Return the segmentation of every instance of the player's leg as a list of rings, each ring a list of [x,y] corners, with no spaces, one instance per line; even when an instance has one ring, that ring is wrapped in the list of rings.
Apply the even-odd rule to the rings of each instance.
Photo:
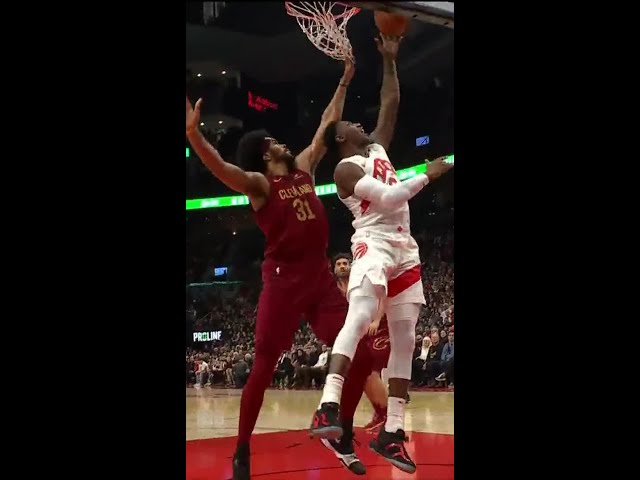
[[[360,475],[366,474],[366,469],[356,454],[353,445],[354,436],[353,425],[355,412],[363,394],[365,384],[370,374],[373,363],[366,342],[361,341],[354,356],[349,375],[344,384],[344,389],[340,405],[341,423],[343,433],[339,439],[322,438],[321,441],[324,446],[332,451],[345,467],[355,474]]]
[[[377,438],[371,441],[370,447],[398,468],[412,474],[416,469],[415,463],[411,459],[404,447],[405,435],[404,424],[406,397],[411,377],[412,357],[415,341],[415,328],[421,307],[420,303],[387,305],[387,318],[391,348],[388,365],[389,387],[389,393],[387,413],[387,419]]]
[[[314,416],[311,429],[311,435],[326,438],[339,438],[343,433],[340,425],[338,407],[341,401],[343,386],[359,343],[364,336],[377,310],[380,287],[376,288],[368,278],[364,277],[360,285],[350,292],[350,300],[346,318],[333,346],[329,369],[319,407]]]
[[[387,407],[388,399],[386,387],[383,382],[379,371],[373,371],[367,379],[365,386],[365,393],[371,404],[374,410],[374,414],[372,419],[364,428],[369,432],[375,432],[379,427],[385,423],[387,415]]]
[[[364,428],[371,433],[377,432],[381,426],[386,422],[388,401],[387,380],[382,378],[382,371],[386,371],[390,353],[390,342],[386,319],[383,327],[379,327],[377,332],[373,336],[368,338],[368,347],[373,360],[373,372],[369,377],[365,387],[365,391],[374,408],[374,415],[371,421]]]
[[[322,439],[323,445],[333,451],[344,466],[354,473],[361,475],[365,473],[365,469],[355,453],[353,446],[353,417],[364,390],[364,385],[373,365],[372,357],[365,340],[359,342],[353,358],[352,367],[349,376],[345,381],[340,406],[342,417],[342,434],[339,440]],[[318,282],[317,289],[319,293],[316,304],[312,310],[305,315],[316,336],[330,346],[334,345],[336,339],[345,321],[348,305],[344,297],[337,287],[332,277],[327,273],[326,277]],[[337,421],[337,407],[334,412]]]
[[[282,350],[291,345],[300,314],[290,303],[291,297],[287,295],[289,289],[282,289],[275,285],[265,284],[259,299],[255,333],[256,337],[254,363],[247,382],[242,391],[240,409],[237,446],[233,461],[233,480],[242,480],[250,478],[250,456],[249,441],[257,420],[263,401],[265,392],[271,382],[274,369]]]

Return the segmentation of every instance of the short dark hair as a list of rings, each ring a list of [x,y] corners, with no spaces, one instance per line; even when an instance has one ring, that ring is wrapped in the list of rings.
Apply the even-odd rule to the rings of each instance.
[[[332,264],[332,268],[335,268],[335,265],[339,259],[347,259],[351,264],[352,259],[350,254],[346,253],[339,253],[333,257]]]
[[[240,139],[236,153],[237,164],[244,170],[262,173],[266,173],[266,165],[263,159],[266,139],[271,136],[265,129],[249,131]]]
[[[327,151],[326,156],[332,159],[338,160],[339,152],[339,146],[336,140],[337,131],[337,127],[338,121],[333,121],[327,125],[323,134],[323,138]]]

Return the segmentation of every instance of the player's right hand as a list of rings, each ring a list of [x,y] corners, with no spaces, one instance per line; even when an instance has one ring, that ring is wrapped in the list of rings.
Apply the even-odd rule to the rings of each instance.
[[[355,68],[353,59],[346,57],[344,63],[344,72],[340,83],[344,83],[348,85],[351,81],[353,77],[355,72]]]
[[[186,130],[187,136],[197,130],[199,124],[200,116],[200,110],[202,102],[201,98],[196,102],[195,109],[192,106],[187,96],[186,101]]]
[[[445,173],[454,168],[454,164],[445,163],[444,161],[446,157],[440,157],[435,160],[431,162],[426,161],[427,167],[426,173],[428,177],[430,182],[438,178]]]

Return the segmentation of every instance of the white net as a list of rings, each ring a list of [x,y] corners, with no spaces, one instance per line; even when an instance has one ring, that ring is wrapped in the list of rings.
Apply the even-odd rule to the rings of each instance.
[[[332,58],[343,61],[347,58],[353,60],[352,48],[346,32],[346,27],[350,18],[359,12],[360,8],[354,7],[338,2],[285,2],[285,7],[288,14],[295,17],[300,27],[315,47]]]

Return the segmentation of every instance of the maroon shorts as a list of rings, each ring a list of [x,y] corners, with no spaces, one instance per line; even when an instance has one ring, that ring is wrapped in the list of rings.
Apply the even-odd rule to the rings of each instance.
[[[328,346],[332,346],[345,321],[348,308],[348,303],[338,288],[325,260],[313,268],[309,265],[286,265],[268,261],[263,263],[263,288],[259,299],[256,324],[256,353],[260,351],[280,352],[291,347],[295,333],[298,329],[303,319],[309,323],[316,336]]]

